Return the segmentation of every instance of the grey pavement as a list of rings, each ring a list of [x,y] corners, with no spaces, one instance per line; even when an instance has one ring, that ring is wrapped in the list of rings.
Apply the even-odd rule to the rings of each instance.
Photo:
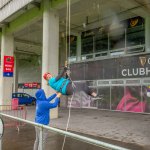
[[[127,113],[118,112],[102,110],[93,109],[89,109],[71,108],[71,115],[68,130],[81,133],[103,138],[114,140],[126,143],[131,143],[139,145],[146,148],[150,150],[150,115],[145,114]],[[68,118],[68,114],[69,110],[66,108],[59,108],[59,117],[56,119],[51,119],[50,126],[66,130],[66,126]],[[27,119],[33,121],[34,121],[35,107],[36,106],[30,106],[28,107],[27,108]]]

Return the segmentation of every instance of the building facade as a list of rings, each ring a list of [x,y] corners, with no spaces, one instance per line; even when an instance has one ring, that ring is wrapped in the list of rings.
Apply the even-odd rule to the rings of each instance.
[[[150,73],[150,20],[149,5],[147,1],[142,1],[127,0],[123,2],[120,0],[111,0],[107,2],[103,0],[72,0],[69,6],[67,4],[65,0],[20,0],[2,0],[0,3],[0,26],[1,30],[0,34],[1,40],[1,53],[0,104],[2,105],[11,103],[11,94],[15,91],[23,91],[33,94],[37,90],[30,89],[18,88],[19,84],[31,83],[35,82],[40,83],[42,88],[45,90],[48,96],[54,92],[46,83],[42,78],[42,74],[48,71],[55,75],[57,75],[64,65],[66,60],[69,62],[71,70],[72,80],[79,82],[87,82],[91,88],[94,88],[103,97],[93,100],[89,99],[88,103],[84,103],[85,96],[78,96],[74,101],[74,107],[91,107],[103,109],[139,112],[149,112],[149,98],[147,95],[149,88],[150,81],[149,77]],[[12,64],[8,64],[3,60],[7,57],[12,58]],[[126,99],[126,95],[130,95],[130,100]],[[57,116],[57,110],[55,110],[54,116]],[[135,101],[133,102],[129,104],[129,101]],[[135,96],[130,93],[134,92]],[[136,93],[133,91],[139,91]]]

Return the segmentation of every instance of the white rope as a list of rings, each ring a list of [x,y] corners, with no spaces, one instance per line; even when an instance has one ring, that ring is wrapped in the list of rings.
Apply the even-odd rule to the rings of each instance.
[[[69,57],[70,55],[70,0],[67,0],[67,4],[66,17],[66,60],[68,60],[68,64],[69,62],[68,51],[69,53]],[[67,122],[66,129],[64,130],[68,131],[69,121],[70,123],[71,109],[72,102],[74,95],[74,91],[73,94],[71,98],[71,100],[69,106],[69,113]],[[64,147],[66,139],[66,134],[64,137],[62,148],[62,150],[64,149]],[[70,81],[72,82],[73,92],[75,88],[75,86],[72,80],[71,79],[70,77]],[[67,35],[69,37],[68,42],[67,44]]]
[[[66,15],[66,59],[67,61],[68,51],[68,46],[67,42],[68,30],[68,0],[67,0],[67,4]]]
[[[69,62],[70,52],[70,0],[68,0],[68,12],[69,10],[68,15],[68,24],[69,36],[69,52],[68,63],[71,63]]]
[[[69,121],[70,123],[71,110],[72,101],[74,96],[74,91],[73,94],[71,98],[71,100],[69,106],[69,113],[66,127],[66,131],[68,131]],[[62,150],[64,149],[64,147],[66,139],[66,135],[65,135],[62,147]]]

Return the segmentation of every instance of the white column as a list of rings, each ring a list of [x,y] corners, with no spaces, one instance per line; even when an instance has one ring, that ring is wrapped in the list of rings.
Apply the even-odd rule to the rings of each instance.
[[[78,35],[77,38],[77,61],[81,61],[81,35]]]
[[[44,3],[43,21],[43,46],[42,63],[42,76],[45,72],[49,72],[53,74],[54,76],[58,75],[58,71],[59,55],[59,19],[58,14],[54,11],[50,9],[50,2],[49,0],[45,0]],[[42,87],[44,90],[47,96],[49,96],[55,92],[51,87],[47,85],[46,81],[42,78]],[[54,110],[50,112],[52,112],[51,117],[55,118],[58,117],[58,111],[59,110],[55,109]]]
[[[18,63],[19,59],[17,58],[17,54],[15,57],[14,71],[14,79],[13,92],[18,92]]]
[[[59,66],[61,67],[65,65],[65,61],[67,60],[66,55],[66,38],[64,37],[60,37],[60,43],[59,47],[60,45],[59,52]]]
[[[13,35],[6,35],[5,32],[5,28],[3,28],[1,40],[1,65],[0,82],[0,105],[10,105],[11,103],[12,94],[13,86],[13,77],[3,77],[3,64],[5,54],[7,56],[13,56],[14,48],[14,39]]]
[[[150,17],[146,17],[145,22],[145,50],[146,52],[150,52]]]
[[[59,66],[61,69],[63,65],[64,67],[65,63],[66,59],[67,61],[66,56],[66,39],[67,38],[60,36],[60,41],[59,56]],[[68,103],[68,97],[66,96],[61,96],[61,100],[60,107],[67,107]]]

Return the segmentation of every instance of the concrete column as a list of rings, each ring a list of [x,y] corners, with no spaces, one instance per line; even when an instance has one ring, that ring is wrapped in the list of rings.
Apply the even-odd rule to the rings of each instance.
[[[66,59],[67,61],[66,54],[66,38],[64,36],[60,35],[60,42],[59,57],[59,68],[63,68],[61,67],[65,65],[65,63]],[[61,107],[67,107],[68,105],[68,97],[66,96],[61,96],[60,108]]]
[[[78,35],[77,38],[77,61],[81,61],[81,35]]]
[[[3,63],[5,54],[7,56],[13,56],[14,48],[14,39],[13,35],[6,35],[5,33],[5,29],[4,27],[2,31],[1,44],[1,69],[0,73],[1,71],[0,78],[0,105],[10,105],[11,103],[12,94],[13,86],[13,77],[3,77]]]
[[[42,63],[42,75],[46,72],[50,72],[51,73],[55,76],[58,74],[58,70],[59,54],[59,19],[58,15],[55,11],[51,10],[50,6],[50,2],[49,0],[45,0],[44,3],[43,21],[43,46]],[[45,81],[42,76],[42,87],[45,90],[46,96],[49,96],[55,92],[51,87],[47,85],[46,81]],[[54,118],[58,117],[58,111],[57,109],[53,109],[51,112],[51,117]]]
[[[145,22],[145,50],[146,52],[150,52],[150,17],[146,17]]]
[[[67,60],[66,55],[66,38],[64,37],[60,37],[60,44],[59,57],[59,66],[61,67],[65,65],[65,61]]]
[[[19,60],[16,54],[15,58],[14,71],[14,79],[13,92],[18,92],[18,66]]]

